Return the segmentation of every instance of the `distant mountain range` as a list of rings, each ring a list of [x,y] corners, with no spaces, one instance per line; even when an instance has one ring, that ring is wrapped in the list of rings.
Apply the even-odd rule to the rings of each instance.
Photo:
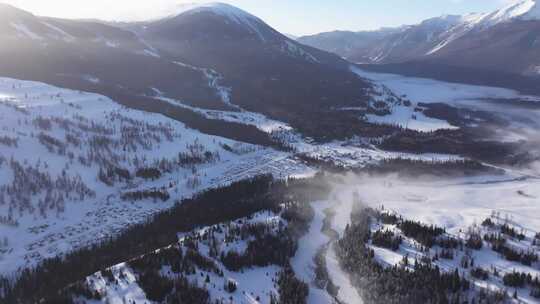
[[[491,13],[458,16],[448,15],[426,20],[416,25],[366,32],[331,32],[297,38],[299,42],[338,54],[353,62],[377,64],[400,63],[415,61],[461,67],[476,68],[530,76],[540,76],[540,7],[535,0],[525,0],[511,4]]]

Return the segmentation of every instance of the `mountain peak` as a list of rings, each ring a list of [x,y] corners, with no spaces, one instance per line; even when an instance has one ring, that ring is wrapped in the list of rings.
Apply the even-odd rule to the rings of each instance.
[[[479,23],[485,26],[491,26],[512,20],[540,20],[540,8],[538,5],[536,0],[522,0],[513,2],[500,9],[490,13],[484,15],[480,18]]]
[[[247,12],[237,7],[233,6],[229,4],[218,2],[212,2],[210,3],[199,3],[185,4],[179,5],[178,9],[179,10],[175,12],[175,16],[186,14],[194,14],[204,12],[210,12],[222,16],[227,17],[236,23],[240,23],[244,22],[246,18],[251,19],[258,20],[258,18]]]
[[[215,2],[210,3],[205,3],[183,4],[178,6],[178,8],[172,16],[164,19],[165,20],[171,20],[188,16],[193,16],[201,14],[209,14],[223,19],[225,23],[240,26],[242,27],[252,34],[257,36],[259,40],[265,41],[265,40],[270,39],[275,35],[266,24],[266,23],[257,17],[237,7],[225,3]]]

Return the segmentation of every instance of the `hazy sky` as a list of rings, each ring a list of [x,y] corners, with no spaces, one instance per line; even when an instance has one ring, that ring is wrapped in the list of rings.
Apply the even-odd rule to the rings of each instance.
[[[301,35],[333,30],[370,30],[382,27],[417,23],[424,19],[445,14],[466,14],[472,12],[480,12],[491,11],[513,0],[224,0],[223,2],[230,3],[258,16],[280,31],[297,35]],[[208,2],[192,0],[0,0],[39,15],[69,18],[97,18],[111,20],[143,20],[172,14],[176,6],[183,3]]]

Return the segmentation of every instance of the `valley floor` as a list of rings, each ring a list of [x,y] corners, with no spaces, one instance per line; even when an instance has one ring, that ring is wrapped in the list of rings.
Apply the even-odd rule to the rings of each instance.
[[[513,246],[538,253],[540,249],[533,241],[540,229],[540,206],[537,201],[540,196],[540,180],[512,175],[432,180],[412,179],[406,181],[392,176],[329,176],[334,186],[327,200],[312,202],[313,216],[306,233],[298,241],[298,247],[290,262],[297,278],[309,286],[306,303],[313,304],[326,303],[363,304],[364,292],[352,283],[350,274],[343,270],[341,258],[336,252],[337,240],[343,238],[351,222],[351,213],[360,205],[419,223],[443,228],[446,232],[445,236],[465,241],[471,229],[479,229],[489,234],[498,228],[487,228],[480,223],[490,218],[494,223],[505,223],[526,236],[521,242],[508,236],[507,242]],[[540,262],[536,261],[529,266],[510,261],[490,249],[486,241],[482,250],[460,250],[458,246],[453,251],[453,258],[442,258],[432,261],[444,272],[453,273],[455,269],[475,286],[473,291],[484,289],[506,293],[508,303],[537,303],[537,299],[531,296],[529,287],[511,288],[505,285],[502,278],[517,271],[540,277]],[[271,303],[272,294],[277,295],[276,282],[282,268],[276,266],[262,267],[253,265],[246,269],[225,271],[225,278],[236,282],[238,291],[226,292],[222,286],[223,278],[205,270],[190,279],[193,284],[208,290],[211,300],[233,299],[233,303]],[[111,281],[101,272],[86,278],[94,290],[99,290],[104,297],[101,301],[90,301],[86,303],[120,303],[132,300],[144,303],[152,303],[140,288],[137,276],[128,264],[124,263],[110,268],[115,279]],[[280,216],[271,212],[263,212],[235,222],[195,230],[195,235],[218,231],[215,227],[227,227],[224,235],[201,238],[197,251],[215,261],[221,269],[224,258],[212,258],[212,238],[225,242],[217,248],[224,250],[236,250],[241,254],[248,246],[249,238],[227,240],[233,226],[246,227],[255,223],[278,223]],[[385,267],[402,267],[405,256],[412,261],[442,251],[437,245],[428,252],[421,250],[416,239],[403,236],[403,241],[398,250],[392,250],[369,243],[376,261]],[[498,276],[490,275],[488,279],[477,279],[470,274],[471,268],[463,268],[464,257],[474,260],[475,267],[491,272],[496,271]],[[373,233],[378,229],[386,229],[402,235],[397,226],[374,221],[371,227]],[[165,267],[161,271],[165,277],[169,268]],[[516,299],[511,298],[515,290],[517,295]],[[280,226],[271,224],[270,228]],[[208,273],[209,279],[204,280]]]
[[[288,125],[251,112],[208,111],[190,108],[211,119],[220,119],[253,125],[286,141],[296,151],[287,152],[207,135],[188,128],[182,123],[157,115],[127,109],[102,96],[58,88],[39,83],[0,78],[0,231],[0,274],[9,275],[43,261],[115,236],[131,225],[144,222],[159,212],[171,208],[178,201],[209,189],[223,186],[261,174],[270,174],[279,179],[313,176],[319,169],[301,160],[302,156],[348,168],[361,168],[390,159],[407,159],[438,163],[466,159],[458,155],[401,153],[382,151],[363,138],[319,144],[300,136]],[[362,304],[362,290],[356,290],[348,274],[341,267],[335,248],[337,239],[343,238],[356,202],[352,199],[356,194],[364,206],[386,211],[424,224],[442,227],[451,236],[462,239],[467,231],[490,219],[500,225],[507,224],[526,236],[524,241],[507,240],[517,248],[539,253],[533,242],[540,229],[540,180],[534,175],[508,170],[502,175],[445,178],[418,177],[408,179],[394,175],[371,176],[350,174],[338,177],[328,200],[313,202],[314,216],[306,235],[300,238],[297,251],[290,261],[297,278],[309,285],[308,303]],[[453,106],[465,107],[469,101],[476,101],[470,108],[485,110],[484,98],[521,99],[527,102],[537,99],[507,90],[458,85],[357,71],[360,76],[369,77],[406,96],[415,103],[445,102]],[[243,292],[232,295],[238,303],[266,303],[276,291],[276,279],[282,268],[269,266],[239,272],[227,271],[226,276],[235,280]],[[92,287],[112,293],[102,301],[149,300],[136,283],[136,276],[125,263],[112,267],[114,278],[126,283],[113,293],[100,274],[94,274]],[[388,116],[369,116],[365,119],[380,123],[391,123],[422,131],[455,128],[450,123],[397,107]],[[486,248],[474,253],[478,266],[496,270],[502,275],[518,271],[538,277],[540,273],[538,260],[529,266],[507,260]],[[399,250],[393,251],[370,244],[378,261],[385,266],[399,265],[405,256],[420,258],[423,254],[414,241],[406,238]],[[532,122],[506,129],[506,140],[528,139],[539,112],[535,110],[525,114]],[[210,292],[211,298],[224,300],[231,295],[223,289],[222,278],[205,271],[211,282],[220,281]],[[473,280],[478,287],[504,290],[505,286],[499,277],[483,281]],[[527,288],[516,288],[517,297],[528,304],[536,302]],[[440,261],[437,265],[447,272],[459,266],[458,257],[451,261]],[[254,220],[271,221],[277,214],[259,214]],[[390,225],[374,225],[373,229],[385,228],[400,233],[397,227]],[[197,274],[191,281],[207,286]],[[265,277],[265,283],[259,287],[254,280]],[[417,90],[433,87],[418,96]],[[247,245],[239,241],[240,250]],[[499,114],[503,115],[501,108],[495,107]]]
[[[143,222],[154,214],[172,207],[176,201],[207,189],[224,185],[261,174],[271,174],[277,178],[310,176],[317,171],[298,159],[293,152],[284,152],[204,134],[188,128],[183,124],[160,115],[128,109],[103,96],[59,88],[41,83],[5,78],[0,78],[0,169],[0,274],[10,274],[48,258],[58,256],[112,237],[130,225]],[[462,159],[458,156],[446,155],[401,153],[381,151],[359,139],[348,142],[334,142],[326,144],[314,144],[298,135],[285,124],[267,119],[260,114],[247,112],[235,113],[214,111],[206,114],[217,119],[233,118],[245,123],[255,125],[266,132],[281,130],[281,136],[300,153],[346,167],[361,167],[391,158],[437,161]],[[146,169],[160,170],[158,176],[142,177],[138,175]],[[126,194],[139,199],[125,199]]]

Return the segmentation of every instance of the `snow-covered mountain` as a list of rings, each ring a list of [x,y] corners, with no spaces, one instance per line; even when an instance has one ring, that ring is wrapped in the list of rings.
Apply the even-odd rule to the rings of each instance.
[[[47,82],[77,89],[96,91],[110,96],[114,94],[147,94],[158,82],[160,90],[168,92],[171,96],[193,100],[219,99],[208,85],[205,76],[202,72],[179,66],[171,65],[169,61],[163,60],[159,53],[134,33],[118,27],[95,21],[66,20],[36,16],[8,5],[0,5],[0,56],[9,60],[0,60],[0,68],[3,76]],[[177,79],[184,79],[179,83]]]
[[[228,4],[220,3],[205,3],[201,4],[194,4],[180,5],[174,14],[157,22],[163,24],[181,22],[180,19],[190,16],[211,15],[218,18],[223,18],[225,24],[233,26],[240,32],[262,41],[268,41],[276,39],[280,34],[268,26],[259,18],[241,9]]]
[[[7,5],[0,8],[2,33],[0,37],[0,57],[12,59],[0,61],[1,76],[45,82],[64,87],[100,93],[131,106],[171,114],[160,107],[137,101],[132,96],[163,97],[179,100],[192,106],[214,110],[245,110],[261,113],[315,134],[313,125],[322,118],[341,124],[344,119],[326,115],[326,111],[336,107],[356,107],[365,105],[370,99],[365,90],[371,86],[349,70],[349,63],[336,55],[301,44],[281,34],[256,16],[227,4],[214,3],[180,7],[169,16],[156,20],[134,23],[108,23],[39,17]],[[221,135],[224,129],[214,130]]]
[[[231,103],[245,110],[262,113],[274,119],[282,120],[303,131],[316,128],[315,121],[320,121],[322,116],[327,120],[335,119],[341,121],[337,116],[328,116],[325,112],[336,107],[356,107],[366,103],[369,99],[364,90],[371,86],[349,70],[349,63],[338,56],[301,44],[286,37],[258,18],[244,11],[226,4],[218,4],[194,6],[188,10],[181,8],[179,12],[163,19],[125,26],[173,61],[201,68],[208,68],[217,72],[222,79],[221,84],[229,89]],[[215,108],[216,104],[207,103],[206,106]]]
[[[476,13],[463,16],[442,16],[424,21],[419,24],[401,28],[401,31],[391,32],[384,30],[373,32],[382,37],[374,40],[365,38],[367,32],[350,33],[339,40],[328,38],[328,34],[324,33],[316,36],[299,38],[300,42],[326,50],[335,52],[353,61],[365,63],[399,63],[411,61],[427,61],[436,63],[501,71],[529,75],[538,75],[540,63],[539,51],[540,27],[540,9],[536,0],[520,0],[493,12],[480,14]],[[363,46],[351,47],[351,41],[363,39]]]
[[[38,17],[30,13],[6,4],[0,4],[0,38],[19,44],[23,43],[28,44],[32,43],[40,45],[43,48],[52,47],[56,44],[63,43],[69,44],[92,43],[94,47],[98,47],[105,46],[111,48],[129,48],[135,53],[145,53],[145,45],[132,34],[97,22],[87,21],[71,21],[52,18]],[[11,45],[11,47],[16,47],[16,45]]]
[[[357,62],[371,62],[371,57],[373,57],[373,46],[384,43],[385,39],[391,35],[401,32],[407,29],[406,26],[405,28],[380,30],[376,31],[355,32],[347,31],[336,31],[318,34],[310,36],[305,36],[297,38],[298,42],[331,52],[338,54],[345,58],[352,59]]]
[[[463,23],[451,29],[447,38],[427,54],[426,58],[417,58],[449,65],[469,67],[534,76],[540,76],[540,17],[538,5],[535,0],[527,0],[513,4],[491,13],[480,15],[472,15],[465,18]]]
[[[236,44],[238,54],[246,49],[253,52],[256,47],[268,51],[278,51],[285,55],[298,60],[302,60],[314,63],[335,63],[340,61],[339,59],[311,48],[299,44],[277,31],[257,17],[245,11],[231,5],[222,3],[210,3],[208,4],[201,4],[181,5],[176,13],[163,19],[140,23],[135,25],[127,25],[130,29],[151,41],[157,47],[176,55],[186,57],[193,56],[185,44],[197,44],[201,48],[203,43],[224,43],[223,47],[233,47],[229,44]],[[220,58],[208,58],[214,62]],[[206,60],[204,64],[209,65]],[[178,50],[178,46],[183,47]],[[219,53],[214,51],[215,55]]]
[[[477,18],[477,24],[478,24],[484,27],[488,26],[492,26],[501,23],[510,21],[513,19],[533,21],[537,21],[540,20],[540,5],[538,5],[537,0],[519,0],[519,1],[511,3],[504,7],[500,9],[493,12],[487,14],[481,15]]]
[[[399,28],[383,29],[377,31],[357,32],[338,32],[324,33],[312,36],[299,38],[300,42],[327,50],[335,52],[355,62],[379,63],[400,61],[407,60],[430,51],[434,46],[444,41],[445,33],[462,22],[462,16],[447,15],[426,20],[419,24],[411,26],[404,26]]]
[[[539,10],[535,0],[522,0],[519,2],[510,4],[500,9],[490,13],[480,14],[470,14],[463,17],[459,17],[459,21],[451,28],[445,34],[442,40],[437,46],[427,53],[427,55],[434,54],[456,40],[464,36],[469,33],[478,32],[489,30],[493,27],[502,24],[508,23],[514,21],[540,21],[540,10]]]

